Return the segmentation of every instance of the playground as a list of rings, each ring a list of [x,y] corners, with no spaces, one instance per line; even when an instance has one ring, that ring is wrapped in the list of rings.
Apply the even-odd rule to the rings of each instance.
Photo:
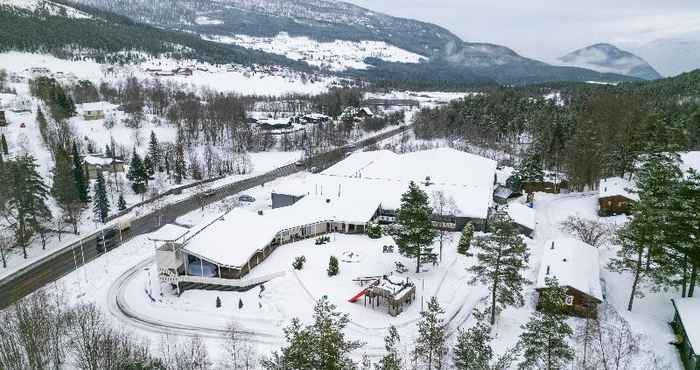
[[[442,263],[424,265],[421,273],[415,273],[415,259],[401,256],[392,238],[385,236],[378,239],[371,239],[365,235],[330,234],[327,242],[319,244],[312,238],[283,246],[251,272],[251,278],[279,273],[284,274],[265,283],[263,290],[259,286],[245,292],[234,292],[190,290],[178,297],[168,284],[160,285],[154,273],[149,275],[145,268],[154,268],[147,263],[124,284],[122,296],[132,314],[166,325],[187,325],[214,329],[234,320],[244,329],[277,337],[293,317],[310,320],[314,302],[325,295],[342,312],[350,314],[352,328],[361,332],[371,331],[383,334],[388,326],[411,327],[419,317],[421,306],[426,304],[431,296],[437,296],[447,315],[455,320],[465,320],[471,311],[471,307],[486,293],[480,286],[470,287],[467,283],[469,277],[464,267],[472,260],[456,253],[456,246],[459,235],[454,233],[444,243]],[[331,255],[339,260],[339,274],[329,277],[327,271]],[[292,262],[299,256],[306,257],[302,270],[293,269]],[[143,290],[144,285],[149,287],[151,298]],[[217,296],[222,301],[221,307],[216,306]],[[437,241],[434,250],[440,250]]]

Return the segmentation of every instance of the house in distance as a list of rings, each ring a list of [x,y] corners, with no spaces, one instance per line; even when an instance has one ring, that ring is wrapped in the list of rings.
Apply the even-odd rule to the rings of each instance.
[[[547,288],[546,278],[556,278],[560,287],[566,288],[565,311],[570,315],[581,317],[597,318],[597,305],[602,303],[604,299],[600,282],[600,269],[599,254],[596,248],[577,239],[569,238],[548,240],[545,244],[536,286],[538,293]],[[539,307],[542,302],[537,302]]]

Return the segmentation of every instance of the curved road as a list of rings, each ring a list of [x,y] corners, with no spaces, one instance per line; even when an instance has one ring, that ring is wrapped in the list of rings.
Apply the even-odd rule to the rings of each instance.
[[[122,243],[136,236],[152,232],[164,224],[174,222],[178,217],[202,207],[202,202],[209,204],[219,201],[225,198],[276,179],[296,173],[308,168],[315,167],[322,170],[342,160],[348,152],[371,145],[388,138],[403,133],[409,129],[411,125],[406,125],[360,141],[354,144],[339,148],[307,159],[302,167],[292,164],[281,167],[267,173],[226,185],[216,189],[210,189],[205,192],[213,194],[207,198],[197,194],[182,201],[164,206],[158,211],[147,214],[139,218],[132,220],[130,228],[122,234]],[[50,283],[59,279],[77,268],[101,255],[96,249],[98,233],[89,235],[58,252],[29,265],[13,274],[0,280],[0,309],[6,308],[32,292]]]

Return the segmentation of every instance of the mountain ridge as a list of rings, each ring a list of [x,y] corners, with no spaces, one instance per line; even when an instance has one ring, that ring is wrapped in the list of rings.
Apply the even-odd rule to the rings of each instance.
[[[598,43],[586,47],[575,50],[559,58],[558,61],[567,65],[580,67],[595,70],[601,72],[605,72],[621,74],[647,80],[653,80],[663,78],[646,60],[628,51],[623,50],[614,45],[607,43]]]

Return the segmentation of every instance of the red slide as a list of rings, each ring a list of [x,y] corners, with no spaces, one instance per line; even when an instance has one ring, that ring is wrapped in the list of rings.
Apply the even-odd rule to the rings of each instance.
[[[350,303],[354,303],[358,301],[362,296],[366,294],[367,290],[368,289],[364,289],[350,299],[349,301]]]

